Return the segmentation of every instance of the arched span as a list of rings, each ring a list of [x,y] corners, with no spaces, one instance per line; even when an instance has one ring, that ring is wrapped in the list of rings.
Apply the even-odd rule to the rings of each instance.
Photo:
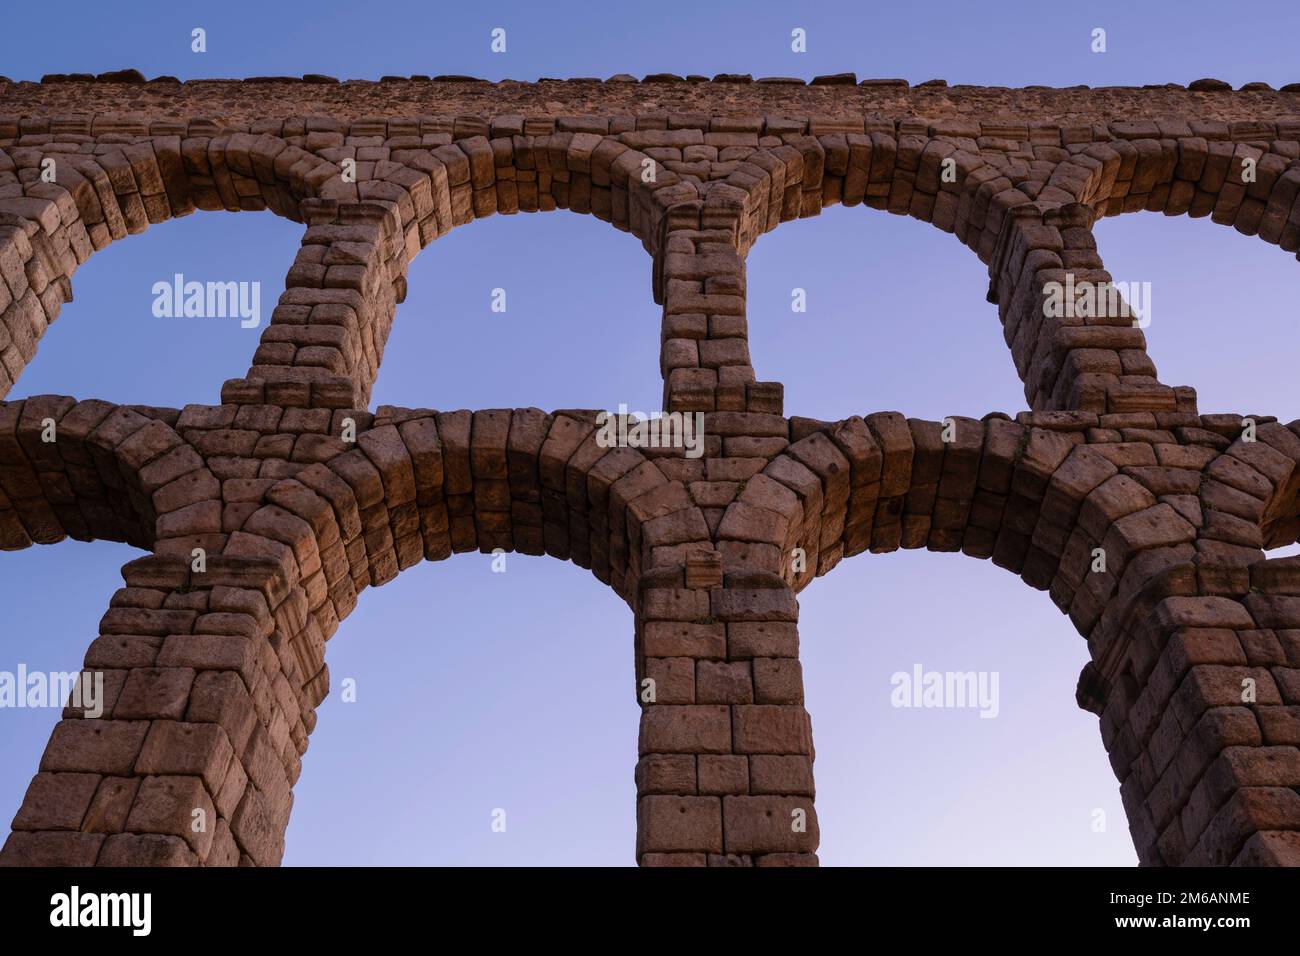
[[[119,541],[150,550],[178,524],[188,525],[215,509],[221,487],[204,460],[173,428],[179,414],[176,410],[132,408],[95,400],[79,402],[67,396],[39,396],[16,402],[0,403],[0,444],[5,464],[0,470],[0,550],[15,550],[65,539]]]
[[[4,397],[34,357],[38,343],[65,303],[72,300],[72,274],[92,253],[128,235],[141,233],[150,225],[204,210],[268,210],[301,222],[300,203],[338,170],[325,160],[277,136],[213,131],[194,123],[193,135],[148,135],[148,131],[113,131],[89,139],[74,129],[68,141],[58,139],[36,146],[0,144],[0,344],[0,397]]]

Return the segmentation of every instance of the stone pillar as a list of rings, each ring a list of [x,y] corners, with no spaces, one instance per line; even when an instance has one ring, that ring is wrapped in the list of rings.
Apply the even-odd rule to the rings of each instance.
[[[637,618],[638,695],[642,705],[637,781],[638,861],[646,866],[815,866],[819,835],[813,799],[811,728],[804,706],[802,675],[798,659],[797,606],[793,591],[778,576],[761,572],[722,574],[720,554],[703,551],[684,566],[656,569],[642,577]]]
[[[638,698],[643,709],[637,770],[638,861],[644,866],[815,865],[819,836],[813,803],[812,742],[798,659],[797,608],[789,556],[803,529],[804,506],[820,514],[823,497],[817,474],[796,475],[776,465],[775,479],[759,475],[791,442],[780,383],[756,382],[748,351],[742,237],[750,235],[752,195],[722,186],[705,201],[673,205],[666,214],[662,252],[656,258],[656,294],[665,307],[661,366],[665,379],[665,411],[704,413],[704,458],[655,457],[657,466],[678,490],[639,505],[628,537],[643,570],[636,580]],[[759,494],[763,482],[777,485],[781,493]],[[806,560],[818,568],[817,541]],[[749,498],[742,497],[747,482],[756,488]]]
[[[325,694],[324,636],[310,613],[305,589],[291,585],[279,564],[263,559],[213,556],[201,573],[183,559],[150,556],[128,564],[123,571],[125,586],[116,593],[85,658],[85,673],[103,676],[103,713],[96,718],[70,706],[55,728],[0,857],[2,865],[277,865],[283,852],[284,834],[315,708]]]
[[[1134,841],[1142,865],[1203,866],[1300,866],[1300,591],[1300,567],[1290,558],[1250,566],[1182,565],[1155,578],[1127,614],[1130,626],[1099,653],[1080,680],[1079,703],[1101,715],[1102,735],[1116,773]]]
[[[1114,309],[1095,314],[1085,290],[1107,288],[1113,281],[1097,252],[1092,229],[1095,213],[1084,203],[1072,203],[1043,210],[1036,205],[1019,205],[1006,215],[989,265],[990,279],[989,301],[998,304],[1000,319],[1030,406],[1033,410],[1080,410],[1101,413],[1196,413],[1195,391],[1189,388],[1171,388],[1159,382],[1154,364],[1147,353],[1145,336],[1138,320],[1119,311],[1128,307],[1119,298]],[[1109,304],[1108,293],[1099,297],[1104,308]],[[1080,295],[1066,300],[1067,289]]]
[[[661,371],[665,381],[664,409],[668,411],[732,411],[781,412],[783,389],[780,383],[756,381],[749,353],[745,295],[745,262],[739,250],[742,207],[695,201],[670,207],[662,254],[656,258],[656,294],[663,307]]]
[[[246,377],[228,381],[222,389],[223,404],[344,409],[366,408],[398,304],[405,298],[407,264],[418,250],[418,234],[402,232],[396,206],[376,202],[342,205],[332,200],[310,200],[300,202],[300,211],[309,225],[276,307]]]

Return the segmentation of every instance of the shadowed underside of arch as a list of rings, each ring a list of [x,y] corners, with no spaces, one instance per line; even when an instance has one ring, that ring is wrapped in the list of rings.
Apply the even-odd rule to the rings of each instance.
[[[306,225],[301,248],[246,376],[225,383],[221,405],[160,410],[45,395],[0,405],[0,548],[72,538],[124,540],[154,552],[128,565],[85,664],[105,675],[107,714],[94,720],[70,707],[53,735],[0,857],[2,864],[276,864],[317,706],[328,692],[325,644],[363,594],[419,561],[500,549],[569,559],[612,587],[633,610],[639,704],[637,858],[644,865],[816,865],[813,751],[798,655],[798,592],[850,555],[923,547],[991,559],[1049,595],[1089,643],[1076,699],[1098,716],[1142,862],[1167,865],[1300,864],[1300,564],[1263,555],[1300,534],[1300,424],[1197,411],[1194,391],[1160,382],[1140,329],[1114,316],[1056,317],[1043,308],[1050,282],[1107,277],[1091,231],[1095,217],[1140,209],[1206,215],[1293,251],[1300,228],[1300,124],[1285,116],[1079,123],[953,115],[938,118],[846,111],[797,117],[736,111],[271,118],[247,123],[138,117],[0,116],[0,391],[17,380],[86,256],[119,237],[195,209],[269,209]],[[650,254],[655,300],[663,306],[664,410],[703,425],[702,453],[606,441],[597,411],[367,409],[411,259],[438,236],[486,215],[560,208],[593,215],[637,236]],[[759,380],[747,346],[745,255],[763,233],[835,203],[861,204],[934,223],[981,257],[1031,412],[929,422],[886,411],[833,423],[786,416],[781,384]],[[196,807],[217,823],[200,834],[189,826]]]

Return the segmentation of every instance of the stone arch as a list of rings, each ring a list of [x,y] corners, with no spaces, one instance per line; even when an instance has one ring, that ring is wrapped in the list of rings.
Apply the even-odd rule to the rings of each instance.
[[[1042,591],[1051,587],[1062,558],[1068,532],[1085,493],[1118,470],[1091,452],[1074,453],[1075,445],[1085,445],[1079,423],[1025,415],[1014,421],[995,413],[980,420],[955,416],[940,423],[908,418],[894,411],[829,423],[806,419],[791,419],[791,443],[747,483],[727,511],[718,532],[724,557],[740,557],[780,576],[797,592],[853,555],[919,548],[992,559]],[[1068,486],[1065,472],[1056,474],[1073,453],[1098,472],[1092,485]],[[801,549],[803,570],[794,567],[793,549]]]
[[[128,235],[141,233],[150,225],[204,210],[267,210],[301,222],[299,204],[338,170],[309,152],[277,136],[222,131],[197,121],[188,125],[163,123],[150,130],[131,124],[92,130],[89,119],[68,125],[39,145],[0,145],[0,325],[0,398],[5,395],[34,356],[39,340],[72,295],[72,274],[91,254]],[[41,178],[50,161],[53,182]]]
[[[253,545],[250,535],[291,545],[305,578],[323,569],[328,591],[354,592],[383,583],[419,560],[439,560],[457,552],[502,550],[570,559],[631,601],[631,580],[659,542],[653,521],[682,509],[688,500],[668,458],[653,461],[635,449],[602,447],[594,411],[543,412],[536,408],[440,412],[381,407],[378,412],[238,406],[192,407],[181,414],[177,428],[226,482],[218,535],[195,533],[159,539],[157,552],[185,556],[195,546],[209,546],[213,553],[240,554]],[[258,531],[286,513],[294,517],[272,535]],[[355,444],[341,439],[349,418],[356,431]],[[306,551],[310,531],[318,541],[315,559]],[[275,555],[288,561],[289,553],[275,546]]]
[[[1086,413],[1023,413],[1013,421],[1002,415],[928,422],[889,411],[832,423],[791,419],[791,444],[748,479],[724,515],[717,534],[724,562],[743,561],[778,575],[797,592],[850,556],[911,548],[958,552],[993,561],[1049,595],[1086,637],[1097,622],[1097,612],[1125,590],[1124,575],[1132,569],[1134,581],[1148,579],[1151,563],[1197,559],[1244,566],[1263,559],[1262,547],[1288,543],[1300,527],[1296,503],[1300,485],[1300,443],[1292,429],[1261,418],[1254,441],[1243,440],[1241,416],[1201,416],[1196,425],[1163,431],[1133,416],[1127,429],[1103,429],[1099,417]],[[1108,570],[1093,579],[1088,572],[1096,548],[1106,551]],[[795,548],[802,550],[802,571],[794,566]],[[1148,431],[1155,445],[1134,443]]]
[[[791,125],[783,144],[749,156],[723,183],[743,191],[742,250],[780,222],[815,215],[827,204],[864,204],[930,222],[954,234],[990,267],[990,300],[997,304],[1030,407],[1123,411],[1151,409],[1195,412],[1194,391],[1160,384],[1141,330],[1114,324],[1083,328],[1028,315],[1041,303],[1042,283],[1059,280],[1065,269],[1093,283],[1108,280],[1090,230],[1095,217],[1145,209],[1173,214],[1205,215],[1293,251],[1300,246],[1300,147],[1293,124],[1172,123],[1129,122],[1082,130],[981,123],[876,123],[852,119],[834,133],[834,120]],[[1237,183],[1247,158],[1256,162],[1257,180],[1251,184]],[[954,182],[940,182],[940,163],[953,159]]]
[[[0,473],[0,548],[11,550],[73,538],[79,540],[112,540],[150,550],[178,524],[188,525],[204,511],[212,512],[220,487],[202,457],[172,429],[177,413],[168,410],[136,409],[99,401],[78,401],[64,396],[40,396],[17,402],[0,403],[0,439],[5,445],[6,463]]]
[[[12,371],[19,371],[34,352],[36,339],[71,295],[70,274],[93,250],[153,223],[201,209],[267,209],[310,226],[289,278],[281,312],[274,325],[302,326],[304,304],[350,309],[358,314],[352,323],[323,322],[352,334],[303,335],[299,328],[267,330],[249,379],[237,380],[226,392],[234,401],[250,397],[249,381],[266,382],[285,404],[301,404],[303,391],[317,391],[325,408],[364,404],[396,306],[404,296],[406,263],[425,245],[454,227],[492,213],[561,207],[592,214],[636,234],[653,254],[657,248],[664,208],[697,197],[689,180],[658,164],[653,182],[638,179],[647,156],[623,142],[630,136],[654,143],[655,130],[606,136],[566,129],[538,136],[510,136],[516,125],[507,118],[494,125],[491,144],[472,128],[405,139],[396,120],[390,137],[367,137],[372,125],[352,123],[348,140],[378,139],[393,146],[345,146],[341,126],[316,119],[283,122],[277,134],[195,130],[196,135],[132,140],[126,132],[105,133],[88,156],[72,142],[13,148],[8,162],[23,194],[0,201],[0,210],[13,215],[8,237],[19,267],[35,283],[25,286],[17,270],[10,277],[15,301],[8,306]],[[62,184],[37,181],[43,159],[53,158],[62,172]],[[357,160],[356,183],[344,182],[337,162]],[[332,290],[325,302],[304,302],[312,289]],[[519,203],[519,180],[530,175],[535,185]],[[393,156],[379,163],[367,158],[367,150]],[[346,360],[349,350],[362,353],[356,368]],[[670,191],[655,202],[650,197],[664,187]],[[380,298],[378,311],[365,303]]]
[[[791,445],[748,481],[719,527],[719,550],[728,555],[742,538],[747,560],[780,562],[779,576],[794,592],[853,552],[919,546],[989,557],[1050,597],[1087,639],[1091,659],[1081,672],[1076,697],[1080,706],[1098,714],[1140,858],[1147,865],[1272,865],[1288,858],[1296,804],[1255,761],[1198,750],[1200,740],[1235,741],[1237,746],[1291,747],[1279,706],[1294,698],[1291,633],[1300,611],[1295,559],[1267,561],[1261,549],[1268,536],[1279,544],[1294,534],[1300,443],[1295,429],[1261,418],[1251,441],[1239,415],[1200,416],[1191,424],[1160,428],[1156,414],[1024,413],[1015,421],[954,419],[956,440],[944,444],[939,425],[888,413],[832,424],[791,419]],[[788,556],[794,546],[809,550],[808,571],[794,574]],[[1248,679],[1263,695],[1245,711],[1239,685]],[[1177,709],[1176,730],[1165,709]]]
[[[841,122],[812,120],[804,129],[782,133],[783,145],[759,149],[722,182],[748,193],[741,245],[746,252],[761,235],[785,221],[815,216],[828,205],[865,206],[919,219],[955,236],[986,262],[992,253],[1006,209],[1036,201],[1045,183],[1023,158],[986,140],[989,149],[977,145],[978,130],[945,123],[922,127],[850,118]],[[941,176],[949,158],[954,179]]]
[[[283,296],[246,378],[231,380],[223,390],[223,401],[245,403],[269,401],[296,407],[351,408],[367,405],[397,306],[405,297],[407,267],[420,250],[455,227],[489,215],[564,208],[594,216],[637,236],[660,263],[670,209],[699,202],[700,184],[653,156],[655,145],[693,134],[622,126],[607,119],[571,118],[533,128],[520,116],[450,123],[439,120],[357,122],[345,139],[341,131],[319,134],[318,149],[327,162],[355,161],[356,183],[334,175],[323,178],[318,197],[300,205],[309,227]],[[655,269],[657,296],[661,287],[660,268]]]
[[[1185,129],[1158,128],[1156,124],[1115,124],[1123,135],[1107,143],[1095,144],[1071,160],[1072,176],[1087,174],[1087,189],[1078,199],[1094,206],[1099,215],[1113,216],[1136,211],[1152,211],[1171,216],[1210,217],[1215,221],[1294,253],[1300,246],[1300,213],[1295,202],[1300,191],[1300,129],[1293,123],[1215,123],[1165,124]],[[1248,182],[1244,170],[1253,164],[1255,178]]]
[[[185,511],[182,535],[160,522],[155,555],[130,563],[85,666],[105,671],[113,707],[92,729],[74,713],[57,727],[28,799],[37,803],[59,789],[96,822],[72,828],[38,825],[36,811],[19,811],[7,858],[107,864],[123,859],[171,864],[276,863],[315,709],[329,689],[324,644],[354,607],[363,588],[381,585],[411,564],[494,547],[573,560],[638,607],[643,564],[667,562],[693,545],[686,516],[695,513],[680,478],[634,449],[601,447],[593,414],[526,409],[444,413],[390,408],[359,416],[355,445],[328,437],[323,420],[342,413],[286,410],[274,422],[245,408],[192,406],[179,415],[177,428],[223,480],[221,494]],[[205,807],[217,822],[197,837],[171,804]],[[109,790],[84,793],[69,761],[91,767]],[[182,682],[190,703],[177,712],[162,700],[176,681]],[[250,438],[224,424],[266,428],[246,458],[239,451]],[[190,564],[194,545],[209,549],[202,571]],[[701,520],[696,537],[706,546],[708,531]],[[91,813],[91,801],[117,803]]]
[[[1018,274],[1003,278],[1008,250],[1019,251],[1014,268],[1023,267],[1025,247],[1042,248],[1044,232],[1056,232],[1055,247],[1063,249],[1059,229],[1075,225],[1081,214],[1060,212],[1079,206],[1079,187],[1063,170],[1069,153],[1060,147],[1060,131],[1030,131],[1022,124],[904,121],[897,123],[857,118],[814,120],[791,124],[782,131],[783,144],[756,150],[715,190],[743,211],[737,233],[741,255],[763,234],[785,221],[818,215],[823,207],[835,204],[864,205],[927,222],[955,236],[990,268],[990,301],[998,304],[1007,340],[1032,408],[1051,408],[1058,376],[1059,349],[1052,334],[1041,335],[1042,320],[1020,323],[1020,314],[1032,304],[1023,300],[1011,311],[1011,294],[1029,290]],[[1065,258],[1083,267],[1090,233],[1083,237],[1067,234],[1080,248]],[[1032,263],[1036,268],[1061,267],[1062,257]],[[1128,343],[1130,353],[1145,355],[1145,341]],[[1045,376],[1048,393],[1040,396]]]
[[[1142,332],[1125,317],[1090,319],[1084,325],[1043,318],[1040,308],[1046,282],[1061,282],[1067,270],[1081,282],[1109,283],[1091,231],[1095,218],[1145,210],[1170,215],[1211,216],[1216,221],[1294,252],[1300,245],[1300,131],[1292,124],[1168,122],[1116,122],[1069,147],[1069,155],[1052,170],[1047,187],[1060,202],[1039,216],[1027,208],[1016,212],[1018,236],[1002,244],[1001,262],[990,263],[990,299],[998,301],[1008,339],[1026,387],[1026,397],[1034,409],[1083,409],[1118,412],[1148,410],[1196,413],[1195,390],[1160,384]],[[1255,164],[1255,181],[1243,182],[1247,160]]]

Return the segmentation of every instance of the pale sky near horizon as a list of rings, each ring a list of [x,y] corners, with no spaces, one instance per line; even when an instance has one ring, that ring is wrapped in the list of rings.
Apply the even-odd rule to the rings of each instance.
[[[636,734],[631,612],[586,571],[550,559],[510,556],[506,574],[492,574],[489,557],[473,554],[415,568],[365,595],[328,648],[333,682],[356,679],[358,702],[325,701],[303,765],[285,864],[627,865],[634,862]],[[1293,3],[1252,4],[1249,30],[1231,30],[1232,10],[1207,3],[1094,3],[1084,10],[1031,3],[896,5],[666,2],[652,8],[503,3],[488,10],[431,11],[429,5],[399,0],[376,9],[320,2],[307,18],[285,6],[231,2],[193,15],[172,4],[73,4],[54,44],[28,41],[53,28],[35,5],[7,11],[0,74],[17,78],[128,67],[185,77],[321,72],[343,77],[460,72],[489,78],[686,72],[805,76],[838,72],[996,85],[1184,83],[1201,76],[1281,84],[1300,81],[1294,45],[1300,14]],[[960,555],[905,552],[855,557],[802,592],[800,630],[808,707],[814,726],[823,864],[1132,865],[1136,860],[1095,718],[1073,704],[1085,643],[1049,600],[1000,568]],[[636,240],[592,218],[563,212],[480,221],[440,239],[413,263],[373,402],[438,408],[658,406],[659,311],[650,297],[650,261]],[[785,382],[786,414],[831,419],[891,409],[926,419],[1023,410],[1025,397],[986,293],[988,271],[967,248],[929,225],[860,207],[784,225],[760,240],[748,259],[750,346],[759,379]],[[268,214],[203,214],[157,226],[96,255],[75,274],[74,294],[10,398],[47,393],[176,407],[218,401],[221,382],[246,370],[260,331],[210,321],[154,318],[152,285],[179,272],[198,279],[260,281],[268,315],[296,249],[301,227]],[[1099,251],[1115,279],[1153,284],[1149,349],[1166,384],[1196,386],[1202,411],[1300,416],[1294,373],[1300,269],[1295,256],[1212,223],[1138,213],[1098,224]],[[133,548],[67,542],[0,556],[0,670],[76,670]],[[891,707],[890,675],[919,665],[926,670],[997,672],[1000,713]],[[0,823],[7,825],[34,773],[57,710],[0,709]],[[497,25],[508,29],[508,54],[490,54],[487,35]],[[209,53],[188,52],[193,26],[208,30]],[[791,28],[808,29],[809,53],[789,52]],[[1092,27],[1107,28],[1108,53],[1088,52]],[[790,289],[807,289],[808,313],[790,314]],[[490,312],[491,289],[508,289],[509,312]],[[507,832],[491,832],[491,813],[507,810]]]

